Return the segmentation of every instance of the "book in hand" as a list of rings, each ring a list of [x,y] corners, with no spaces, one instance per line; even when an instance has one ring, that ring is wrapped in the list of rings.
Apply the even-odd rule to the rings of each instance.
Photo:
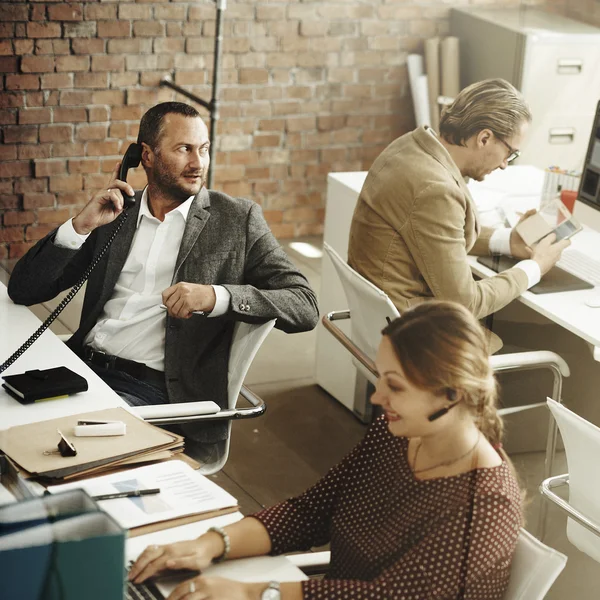
[[[23,404],[27,404],[42,400],[46,400],[86,391],[89,387],[86,379],[63,366],[44,370],[31,370],[21,374],[3,376],[4,381],[3,386],[6,391],[17,400]]]

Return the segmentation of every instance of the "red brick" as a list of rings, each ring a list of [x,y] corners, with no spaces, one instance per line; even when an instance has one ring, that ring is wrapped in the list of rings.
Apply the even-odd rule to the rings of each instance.
[[[57,23],[45,23],[29,22],[27,25],[27,38],[61,38],[61,26]]]
[[[265,69],[240,69],[239,78],[240,84],[259,84],[268,83],[269,77],[268,71]]]
[[[84,9],[85,19],[90,21],[103,20],[115,20],[117,17],[117,4],[97,4],[89,3],[84,5]]]
[[[35,125],[30,127],[24,126],[8,126],[4,128],[4,143],[9,143],[13,142],[20,143],[36,143],[38,140],[38,129]]]
[[[84,155],[85,148],[83,143],[57,143],[53,145],[53,157],[67,157],[80,156]]]
[[[4,259],[8,258],[8,246],[0,246],[0,259]]]
[[[322,37],[326,35],[328,31],[329,27],[329,21],[323,20],[319,21],[301,21],[300,26],[300,35],[307,37]]]
[[[73,87],[73,73],[50,73],[47,75],[42,75],[42,90],[62,90]]]
[[[57,107],[53,109],[53,117],[54,123],[66,123],[87,122],[87,114],[85,108],[63,108]]]
[[[33,53],[34,44],[34,40],[13,40],[14,50],[14,54],[19,55],[24,55]]]
[[[289,223],[285,223],[279,224],[274,222],[271,226],[271,230],[274,236],[279,239],[289,239],[294,237],[294,225]]]
[[[316,127],[316,121],[315,117],[293,117],[286,120],[286,127],[288,131],[313,131]]]
[[[6,88],[10,90],[35,90],[40,89],[40,78],[35,75],[6,75]]]
[[[35,219],[34,213],[30,211],[12,211],[10,212],[5,212],[3,216],[3,222],[4,226],[24,225],[28,225],[34,223]]]
[[[61,209],[45,210],[39,210],[37,213],[37,220],[39,224],[47,224],[60,225],[68,220],[71,216],[71,211],[66,208]]]
[[[32,4],[31,7],[30,17],[29,20],[32,21],[46,21],[46,6],[43,4]]]
[[[101,122],[109,120],[109,111],[108,107],[101,106],[89,107],[89,122]]]
[[[127,137],[127,131],[128,127],[126,123],[119,122],[117,123],[112,123],[110,126],[109,133],[108,137],[113,138],[117,138],[121,139]]]
[[[17,120],[17,113],[15,110],[7,109],[0,109],[0,124],[5,125],[15,124]]]
[[[131,24],[127,21],[112,21],[104,22],[102,21],[98,23],[97,29],[98,33],[97,34],[99,38],[111,38],[122,37],[126,38],[131,36]]]
[[[92,94],[92,104],[104,104],[113,106],[117,105],[118,106],[124,104],[124,97],[125,95],[123,91],[111,90],[107,90],[105,91],[97,91]]]
[[[50,21],[81,21],[83,18],[82,4],[76,4],[66,3],[64,4],[56,4],[48,6],[48,17]]]
[[[261,119],[259,122],[258,129],[262,131],[285,131],[285,123],[286,123],[285,119]]]
[[[0,196],[0,209],[4,209],[17,208],[19,207],[19,195],[12,195],[4,194]]]
[[[152,42],[151,40],[137,38],[135,39],[109,39],[107,43],[109,54],[119,54],[123,55],[132,54],[146,54],[151,52]]]
[[[21,61],[21,71],[24,73],[46,73],[54,71],[54,59],[51,57],[24,56]]]
[[[56,228],[52,225],[45,224],[45,225],[34,226],[30,226],[26,227],[25,234],[25,239],[28,241],[36,241],[41,239],[47,235]]]
[[[268,179],[270,176],[270,168],[267,166],[261,166],[257,167],[246,167],[246,176],[248,180]]]
[[[100,171],[100,161],[97,159],[77,159],[73,160],[68,160],[68,172],[71,174],[78,173],[87,174],[92,173],[96,173]]]
[[[13,160],[17,158],[17,144],[4,144],[0,146],[0,160],[5,161],[9,160]]]
[[[8,23],[0,21],[0,37],[5,38],[14,38],[15,34],[15,23]],[[0,7],[2,7],[1,3]]]
[[[76,141],[102,140],[106,139],[108,126],[105,124],[98,125],[94,124],[95,125],[81,125],[77,126],[75,136]]]
[[[108,88],[108,73],[94,73],[81,72],[75,73],[74,84],[75,88],[87,88],[104,89]]]
[[[59,55],[66,55],[70,54],[70,49],[69,40],[61,39],[37,39],[35,42],[35,55],[50,55],[54,56]]]
[[[0,243],[13,242],[19,242],[23,241],[24,237],[24,227],[12,227],[0,229]]]
[[[0,56],[0,73],[16,73],[18,70],[18,57],[14,56]]]
[[[27,21],[29,17],[28,12],[28,6],[25,4],[11,4],[6,2],[1,4],[0,5],[0,21],[4,22],[11,21]]]
[[[64,124],[60,125],[40,126],[39,136],[40,142],[71,142],[73,139],[73,125],[67,125]]]
[[[135,37],[160,37],[164,36],[165,32],[165,27],[162,23],[155,21],[135,21],[133,24],[133,33]]]
[[[90,56],[61,56],[56,58],[56,68],[57,72],[67,71],[65,72],[78,71],[88,71],[90,66]]]
[[[60,91],[60,106],[77,105],[84,105],[86,106],[92,104],[92,92],[86,91],[80,91],[78,90],[74,91]]]
[[[72,192],[82,190],[82,174],[73,174],[71,175],[57,175],[49,177],[49,189],[53,192]]]
[[[11,243],[9,247],[9,258],[14,259],[19,258],[25,255],[30,248],[34,246],[33,242],[29,242],[25,243]]]
[[[19,179],[14,182],[14,192],[17,193],[43,192],[47,191],[47,179],[44,178],[40,179],[33,179],[29,178],[27,179]]]
[[[82,21],[80,22],[65,22],[63,25],[63,33],[65,38],[81,39],[88,38],[95,38],[97,34],[97,21]]]
[[[29,124],[50,123],[52,119],[51,112],[51,108],[33,108],[29,109],[19,109],[19,124]]]
[[[280,181],[259,181],[254,184],[254,190],[256,193],[269,194],[277,193],[280,188]]]
[[[43,207],[53,207],[55,203],[55,195],[47,193],[27,193],[23,195],[23,207],[26,209],[35,209]]]
[[[281,136],[277,134],[255,134],[253,141],[253,146],[258,147],[278,147],[281,143]]]
[[[35,177],[40,177],[63,174],[67,174],[66,164],[67,164],[65,160],[35,160]]]
[[[18,156],[19,160],[39,159],[50,158],[52,154],[52,144],[23,144],[18,146]]]
[[[91,70],[94,72],[102,72],[106,71],[108,72],[123,71],[124,67],[124,57],[120,56],[92,56]]]
[[[88,156],[104,156],[117,155],[119,150],[119,141],[105,141],[103,142],[89,142],[87,145],[87,152],[86,152]]]
[[[104,40],[100,39],[72,39],[72,45],[73,53],[76,55],[99,54],[104,52],[104,48],[105,44]]]
[[[130,3],[119,3],[118,8],[118,18],[121,20],[149,20],[152,16],[152,6]]]

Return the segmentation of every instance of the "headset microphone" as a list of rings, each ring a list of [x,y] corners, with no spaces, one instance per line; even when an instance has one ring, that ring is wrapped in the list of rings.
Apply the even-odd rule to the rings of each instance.
[[[458,404],[456,401],[455,403],[447,407],[445,407],[431,414],[428,418],[429,421],[432,422],[440,418],[450,411],[449,410]],[[452,389],[446,390],[446,394],[449,400],[455,401],[456,397],[456,390]]]

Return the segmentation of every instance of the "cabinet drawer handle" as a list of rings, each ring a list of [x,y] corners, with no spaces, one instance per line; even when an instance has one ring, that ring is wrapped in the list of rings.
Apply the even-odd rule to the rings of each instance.
[[[559,59],[557,63],[557,73],[560,74],[572,75],[581,73],[583,69],[583,61],[580,59]]]
[[[549,143],[554,144],[568,144],[573,142],[575,137],[575,128],[555,128],[549,130]]]

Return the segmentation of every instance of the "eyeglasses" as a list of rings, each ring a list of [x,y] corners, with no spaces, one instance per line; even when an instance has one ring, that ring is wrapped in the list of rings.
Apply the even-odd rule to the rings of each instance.
[[[495,137],[502,142],[509,151],[509,154],[505,162],[510,163],[520,156],[521,153],[520,150],[514,149],[504,140],[501,137],[497,136]]]

